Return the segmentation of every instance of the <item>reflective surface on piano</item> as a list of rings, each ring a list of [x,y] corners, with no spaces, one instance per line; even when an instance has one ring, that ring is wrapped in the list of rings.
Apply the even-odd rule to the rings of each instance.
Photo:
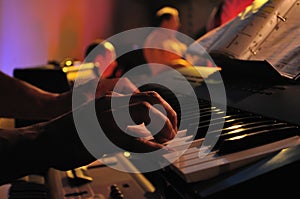
[[[210,121],[212,125],[219,122],[220,118],[216,118],[212,122],[206,113],[212,111],[218,112],[223,111],[215,107],[210,107],[208,103],[202,100],[200,103],[202,116],[200,116],[200,124],[197,128],[197,139],[194,141],[192,135],[188,135],[190,129],[195,130],[194,123],[190,123],[186,131],[180,131],[176,139],[169,142],[168,146],[176,150],[176,151],[163,156],[172,163],[171,168],[188,183],[193,182],[197,182],[211,178],[261,159],[261,158],[285,148],[297,145],[300,143],[298,126],[244,111],[232,108],[228,109],[225,119],[224,128],[206,133]],[[201,147],[205,136],[216,136],[220,135],[215,131],[221,131],[221,135],[218,137],[218,141],[209,154],[200,158],[201,150],[209,149],[210,146]],[[191,145],[187,150],[185,145]],[[183,119],[188,118],[184,115]]]
[[[300,97],[297,93],[300,89],[299,82],[292,82],[281,77],[274,77],[270,74],[259,74],[258,79],[246,74],[237,78],[234,73],[224,79],[228,103],[226,116],[218,117],[211,120],[209,112],[222,112],[222,107],[210,107],[208,91],[204,86],[195,87],[195,91],[199,97],[199,105],[201,112],[199,123],[192,121],[193,110],[190,115],[178,116],[185,122],[187,131],[180,131],[178,137],[169,143],[178,151],[164,155],[165,160],[171,162],[170,166],[164,169],[163,176],[179,193],[185,196],[181,198],[221,198],[225,196],[242,196],[240,191],[234,189],[236,186],[250,195],[256,195],[250,190],[254,189],[261,190],[261,195],[277,196],[288,196],[296,199],[298,195],[294,184],[286,179],[298,179],[300,173],[295,167],[300,164],[299,128],[300,120],[300,108],[298,104]],[[215,136],[222,132],[217,143],[208,155],[201,158],[199,154],[205,135]],[[224,127],[217,132],[207,132],[209,120],[213,126],[219,122],[225,119]],[[276,188],[261,188],[262,183],[268,183]],[[196,138],[190,136],[189,131],[197,130]],[[169,101],[176,110],[177,105],[170,97]],[[188,150],[182,146],[191,145]],[[161,92],[161,96],[168,96]]]

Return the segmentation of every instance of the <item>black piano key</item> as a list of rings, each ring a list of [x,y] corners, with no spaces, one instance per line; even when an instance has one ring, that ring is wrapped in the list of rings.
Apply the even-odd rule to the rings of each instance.
[[[208,120],[203,120],[199,122],[199,126],[206,125],[208,125],[210,123],[214,123],[225,120],[226,122],[225,121],[225,125],[227,121],[229,122],[241,120],[247,119],[251,118],[250,119],[254,118],[254,119],[259,117],[259,116],[248,113],[238,113],[236,114],[228,115],[215,118]],[[191,123],[191,125],[198,125],[198,123]]]
[[[179,118],[181,126],[181,129],[187,129],[187,135],[196,133],[195,139],[203,138],[206,136],[217,136],[218,141],[213,150],[218,150],[220,154],[228,153],[253,147],[266,143],[289,137],[298,133],[298,127],[281,122],[252,113],[244,111],[231,107],[227,107],[226,114],[224,117],[224,110],[219,107],[213,107],[209,101],[198,99],[199,103],[199,109],[196,111],[187,98],[186,103],[181,106],[178,102],[174,108],[176,110],[181,109]],[[223,121],[223,129],[216,129],[210,132],[207,132],[209,127],[222,125]],[[185,113],[185,115],[181,115],[181,111]],[[255,140],[259,138],[259,142]],[[214,118],[211,117],[213,113]]]
[[[257,117],[255,120],[252,116],[252,118],[247,117],[249,118],[242,120],[232,120],[231,122],[227,121],[226,122],[223,129],[223,132],[228,132],[235,129],[239,128],[243,128],[257,126],[263,124],[273,124],[274,122],[274,120],[268,119],[261,119],[261,117],[259,121]],[[230,126],[227,124],[231,123]],[[250,120],[247,120],[248,119],[250,119]],[[251,119],[253,119],[252,121]]]
[[[276,130],[280,128],[284,128],[288,126],[290,126],[286,123],[278,122],[277,124],[276,122],[274,123],[265,124],[261,125],[253,126],[249,128],[242,128],[227,132],[222,132],[220,135],[220,132],[210,132],[207,137],[211,136],[212,137],[215,139],[217,139],[217,143],[214,146],[213,150],[217,150],[224,146],[221,146],[224,141],[224,140],[229,139],[236,137],[242,137],[246,135],[250,135],[259,132],[264,133],[265,130],[269,131]]]
[[[194,108],[188,111],[181,111],[185,114],[183,116],[182,114],[179,118],[181,126],[181,129],[187,129],[190,124],[193,123],[198,123],[200,119],[201,120],[206,120],[210,119],[211,115],[212,112],[216,112],[216,114],[220,114],[217,112],[222,110],[217,109],[214,107],[206,107],[199,110]],[[200,112],[200,114],[198,113]]]
[[[231,130],[227,128],[228,129],[223,129],[221,137],[225,139],[228,138],[242,134],[256,132],[266,129],[270,130],[271,129],[275,129],[283,126],[287,126],[288,124],[284,122],[266,121],[267,122],[258,121],[257,122],[249,123],[247,123],[243,125],[239,128],[233,129]],[[210,133],[214,133],[212,132],[207,132]]]
[[[297,135],[299,135],[299,130],[298,126],[291,125],[287,125],[278,128],[272,129],[267,129],[247,134],[237,136],[225,139],[220,143],[219,149],[218,153],[222,155],[248,149],[262,145],[274,142],[283,139]]]
[[[201,138],[206,136],[209,126],[219,125],[223,123],[221,122],[224,122],[224,126],[223,129],[224,133],[228,131],[228,130],[225,129],[233,126],[238,124],[241,125],[246,124],[251,122],[255,122],[261,120],[261,117],[256,115],[250,114],[238,114],[236,115],[226,116],[222,118],[218,118],[214,120],[210,121],[209,120],[205,122],[200,122],[200,126],[193,124],[188,127],[188,132],[193,132],[197,131],[197,138]]]
[[[223,116],[224,114],[224,112],[219,110],[210,110],[212,111],[208,111],[204,113],[199,114],[198,112],[182,118],[181,121],[183,123],[191,122],[194,123],[200,120],[201,121],[206,121],[210,119],[213,112],[214,116],[215,115]]]

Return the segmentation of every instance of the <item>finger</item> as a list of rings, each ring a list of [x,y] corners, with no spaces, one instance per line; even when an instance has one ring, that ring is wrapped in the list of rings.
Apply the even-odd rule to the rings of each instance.
[[[110,79],[111,83],[112,86],[114,90],[123,94],[127,94],[138,93],[140,92],[138,88],[127,78],[126,77],[124,78],[118,78]]]
[[[108,91],[105,95],[100,98],[96,99],[96,110],[101,111],[107,110],[127,107],[127,109],[128,109],[130,102],[130,96],[132,95],[126,94],[122,94],[112,91]],[[113,98],[113,102],[112,104],[112,100]]]
[[[111,79],[101,79],[98,83],[96,92],[96,96],[98,97],[102,96],[109,91],[114,91],[119,93],[126,94],[136,93],[140,92],[138,88],[127,78],[113,78]]]
[[[112,130],[117,127],[121,129],[122,131],[126,131],[126,129],[130,125],[139,125],[143,123],[147,124],[150,123],[149,112],[149,107],[152,106],[148,103],[146,102],[140,102],[142,103],[137,103],[128,105],[128,104],[122,106],[118,106],[112,107],[109,109],[101,109],[101,107],[97,107],[97,117],[102,121],[102,125],[107,126]],[[102,100],[97,103],[102,105],[107,103],[109,107],[110,105],[110,100],[109,102],[110,97],[108,95],[107,99]],[[131,115],[131,109],[133,113]],[[130,127],[129,130],[131,129]]]
[[[170,120],[163,114],[158,110],[153,107],[150,107],[149,114],[150,116],[151,114],[151,122],[147,127],[151,130],[149,131],[158,132],[153,135],[153,136],[155,139],[157,141],[161,143],[167,142],[175,137],[177,132],[177,129],[174,129],[174,128]],[[164,124],[161,123],[161,121],[164,121]]]
[[[124,94],[122,94],[112,91],[108,91],[107,93],[106,91],[106,96],[113,97],[124,96]]]
[[[102,120],[106,120],[105,124],[112,124],[114,121],[124,132],[128,125],[142,124],[142,123],[146,124],[149,129],[152,133],[156,139],[160,142],[164,142],[172,139],[175,137],[177,130],[177,126],[174,126],[171,120],[161,112],[149,103],[144,101],[145,102],[138,102],[133,104],[113,107],[110,109],[102,109],[109,112],[103,113],[98,112],[98,116],[102,116]],[[97,103],[101,105],[106,104],[110,106],[109,102],[110,96],[106,96],[104,99],[103,104]],[[113,114],[118,118],[113,118],[112,111],[117,113]],[[103,117],[103,114],[111,116],[109,117],[107,116]],[[98,111],[101,111],[101,109],[97,108]],[[130,114],[128,116],[128,109]],[[110,127],[112,129],[114,125]],[[121,97],[115,97],[118,98],[123,98]]]
[[[123,92],[126,94],[136,93],[140,93],[140,90],[127,78],[122,78],[123,83],[121,84],[125,85],[123,87]]]
[[[113,109],[99,113],[98,117],[101,127],[108,138],[116,145],[125,150],[135,151],[140,152],[147,152],[159,149],[163,147],[162,143],[170,140],[175,137],[176,133],[171,123],[166,116],[152,106],[146,102],[140,103],[132,104],[128,107],[122,107],[115,109]],[[152,129],[148,130],[143,123],[152,123],[155,128],[155,123],[161,123],[161,121],[165,122],[161,129],[156,129],[152,131]],[[132,124],[133,126],[128,125],[131,121],[131,117],[125,116],[129,108],[131,111],[133,120],[138,121],[142,125],[136,125]],[[120,115],[122,119],[121,123],[113,117],[113,112],[115,112],[114,114]],[[150,121],[149,113],[155,118]],[[154,132],[158,131],[157,135],[152,135],[151,131]],[[150,141],[152,140],[156,140],[156,142]],[[127,128],[124,126],[127,125]]]
[[[167,117],[162,113],[150,104],[147,102],[140,102],[142,103],[131,104],[129,108],[130,108],[130,110],[131,118],[138,124],[145,123],[155,139],[159,142],[165,142],[170,140],[174,138],[176,134],[177,130],[173,126],[171,122],[168,117]]]
[[[174,138],[177,132],[177,129],[173,127],[171,122],[168,117],[167,117],[157,109],[147,102],[140,102],[120,107],[115,107],[109,111],[115,112],[114,115],[118,117],[113,119],[112,112],[110,117],[104,117],[104,120],[107,120],[106,124],[109,123],[108,120],[110,118],[111,122],[116,122],[119,127],[123,130],[128,129],[128,125],[145,124],[157,141],[162,143],[170,140]],[[128,108],[130,114],[128,117]]]
[[[105,95],[101,96],[101,97],[96,99],[96,109],[99,111],[109,110],[113,108],[121,107],[125,106],[128,107],[130,96],[131,95],[127,95],[119,93],[112,91],[107,91]],[[112,98],[114,98],[114,102],[113,106],[115,107],[111,107],[112,105]]]
[[[109,102],[111,104],[107,104],[107,105],[111,105],[115,106],[111,108],[125,107],[123,106],[128,107],[131,102],[130,103],[130,99],[132,95],[130,94],[122,94],[117,92],[111,91],[108,92],[107,91],[105,97],[107,102],[108,100]],[[112,102],[112,98],[113,100],[113,104],[110,102]]]
[[[147,92],[143,92],[132,95],[131,98],[132,102],[142,101],[146,101],[150,103],[151,105],[158,104],[162,105],[162,106],[165,110],[167,114],[167,116],[171,122],[173,126],[174,129],[177,130],[177,114],[167,101],[164,100],[157,92],[151,91],[145,91]]]
[[[127,126],[126,130],[124,131],[128,134],[134,137],[142,138],[153,139],[153,137],[151,133],[146,127],[144,123],[143,123],[139,125],[131,125]]]
[[[128,126],[125,132],[121,130],[123,127],[119,124],[117,125],[114,120],[112,114],[113,111],[117,111],[119,115],[119,113],[120,109],[113,109],[115,110],[107,111],[103,112],[103,113],[100,117],[100,123],[101,127],[106,135],[110,140],[113,144],[124,150],[132,152],[147,152],[154,151],[160,149],[164,147],[161,143],[150,141],[149,137],[151,136],[152,138],[151,132],[149,136],[149,131],[142,127],[142,125],[139,125],[139,127],[133,126]],[[138,105],[134,105],[132,106],[136,106]],[[127,121],[124,122],[127,123]]]

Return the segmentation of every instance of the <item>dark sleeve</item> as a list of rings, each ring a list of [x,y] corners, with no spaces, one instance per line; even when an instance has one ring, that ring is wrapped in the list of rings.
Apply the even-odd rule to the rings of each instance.
[[[36,149],[36,140],[38,136],[39,132],[35,127],[31,128],[11,129],[0,129],[0,156],[1,160],[0,169],[0,185],[11,182],[12,181],[23,176],[34,173],[38,174],[44,172],[46,169],[46,165],[42,160],[38,158],[42,152]]]

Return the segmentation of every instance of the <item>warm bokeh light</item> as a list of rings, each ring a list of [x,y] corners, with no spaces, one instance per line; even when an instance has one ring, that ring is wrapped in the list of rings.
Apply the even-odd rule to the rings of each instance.
[[[261,7],[262,6],[267,2],[269,1],[267,0],[254,0],[251,5],[250,5],[247,7],[246,8],[244,11],[239,14],[239,15],[241,18],[242,20],[246,15],[247,17],[247,15],[249,12],[256,13]]]
[[[112,27],[111,25],[113,18],[114,1],[108,0],[95,0],[77,1],[67,0],[61,1],[57,0],[45,1],[28,0],[24,1],[16,0],[0,0],[1,5],[0,9],[1,16],[0,31],[0,70],[11,76],[14,68],[27,67],[47,64],[49,60],[61,61],[67,57],[74,58],[78,60],[83,60],[84,50],[88,43],[98,37],[109,37],[112,33]]]
[[[65,62],[66,67],[67,66],[71,66],[72,65],[72,61],[70,60],[69,60]]]
[[[124,152],[123,155],[127,158],[129,158],[131,156],[130,152]]]

